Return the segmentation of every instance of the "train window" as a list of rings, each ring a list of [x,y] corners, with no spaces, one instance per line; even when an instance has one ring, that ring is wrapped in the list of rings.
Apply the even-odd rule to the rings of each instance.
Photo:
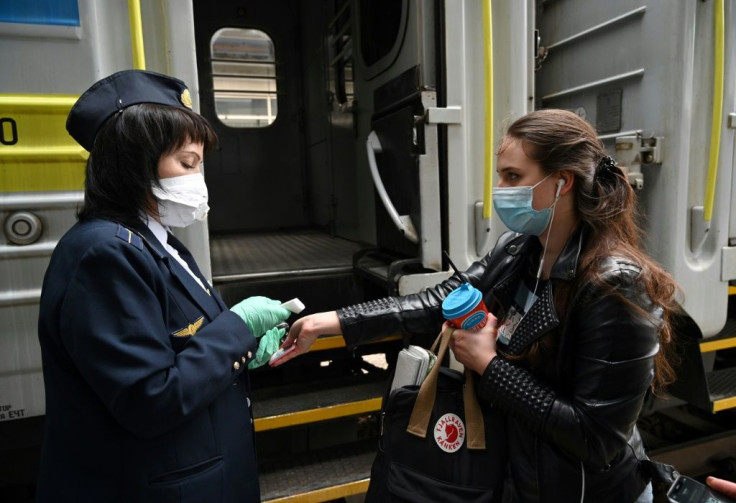
[[[388,55],[395,44],[400,33],[402,17],[402,3],[394,0],[362,0],[360,4],[360,25],[362,42],[361,51],[364,63],[369,67]]]
[[[215,108],[218,119],[227,126],[239,128],[258,127],[265,127],[273,123],[277,115],[277,95],[276,66],[274,45],[270,37],[262,31],[254,29],[222,28],[215,33],[211,40],[211,57]]]
[[[52,2],[48,1],[22,2],[0,2],[0,22],[69,26],[80,26],[79,10],[77,0],[56,0]]]

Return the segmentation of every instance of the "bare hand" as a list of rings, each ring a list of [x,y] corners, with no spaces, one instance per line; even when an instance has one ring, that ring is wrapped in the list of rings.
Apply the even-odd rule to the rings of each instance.
[[[715,491],[719,493],[732,498],[736,498],[736,483],[714,477],[708,477],[706,480],[707,485],[711,487]]]
[[[275,367],[287,362],[293,358],[309,351],[316,338],[321,335],[334,334],[339,334],[341,331],[341,326],[336,311],[317,313],[298,319],[291,327],[286,338],[280,347],[288,349],[295,344],[295,349],[287,353],[282,357],[271,363],[271,366]]]
[[[490,362],[496,355],[497,318],[489,313],[486,325],[478,331],[470,331],[458,329],[454,331],[449,344],[450,349],[452,349],[456,359],[466,367],[479,374],[483,373]]]

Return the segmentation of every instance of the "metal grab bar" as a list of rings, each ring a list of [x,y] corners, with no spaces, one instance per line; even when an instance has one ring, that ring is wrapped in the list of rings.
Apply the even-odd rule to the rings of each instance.
[[[81,191],[70,191],[66,192],[38,193],[37,194],[25,193],[21,195],[9,194],[4,194],[0,201],[0,211],[23,210],[55,209],[64,208],[75,208],[84,202],[84,193]]]
[[[725,9],[723,0],[715,0],[714,5],[714,62],[712,109],[711,120],[710,143],[708,157],[708,163],[703,206],[694,206],[691,210],[691,217],[692,225],[690,239],[690,246],[696,256],[701,252],[709,234],[715,200],[721,139],[723,124],[725,50]]]
[[[492,0],[485,0],[482,5],[484,52],[485,121],[484,168],[483,201],[482,217],[487,220],[491,218],[492,210],[492,201],[494,142],[494,109],[493,104],[494,96],[493,89],[494,64],[493,59]]]
[[[716,0],[714,4],[714,63],[712,115],[708,173],[706,184],[704,219],[709,229],[713,210],[719,159],[721,135],[723,120],[724,85],[725,49],[725,12],[723,0]]]
[[[143,32],[140,0],[128,0],[129,19],[131,38],[133,61],[133,68],[141,70],[145,70],[146,66],[143,36]]]
[[[371,131],[366,141],[366,147],[370,169],[373,181],[380,198],[391,219],[399,231],[409,240],[414,243],[418,243],[419,239],[417,233],[409,215],[399,215],[389,197],[379,174],[375,155],[382,152],[382,147],[378,138],[375,132]]]

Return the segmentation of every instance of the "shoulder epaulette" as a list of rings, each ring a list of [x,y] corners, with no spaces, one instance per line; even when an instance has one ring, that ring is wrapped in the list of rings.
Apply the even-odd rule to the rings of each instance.
[[[134,246],[140,250],[144,249],[143,248],[143,241],[141,236],[137,233],[120,224],[118,224],[116,236]]]

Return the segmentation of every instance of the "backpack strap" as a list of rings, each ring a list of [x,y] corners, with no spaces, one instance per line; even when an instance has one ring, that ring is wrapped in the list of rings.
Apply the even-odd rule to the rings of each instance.
[[[448,326],[436,339],[432,347],[433,353],[439,342],[439,350],[436,354],[437,362],[432,368],[429,374],[420,387],[407,428],[406,432],[425,439],[435,401],[439,373],[442,361],[447,351],[449,341],[455,329]],[[466,368],[465,372],[464,401],[467,442],[468,449],[485,449],[485,432],[483,416],[475,393],[474,382],[470,370]]]

